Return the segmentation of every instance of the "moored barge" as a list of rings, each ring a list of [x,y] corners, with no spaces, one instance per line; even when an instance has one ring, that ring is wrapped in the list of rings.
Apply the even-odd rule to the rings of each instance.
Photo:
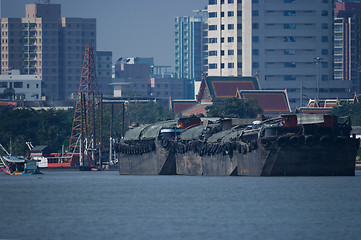
[[[182,118],[178,121],[170,121],[137,127],[128,131],[123,141],[115,144],[115,148],[118,155],[120,174],[137,174],[154,175],[158,174],[171,175],[192,175],[225,176],[233,175],[248,176],[353,176],[355,172],[355,161],[360,142],[355,136],[350,137],[351,125],[348,117],[339,121],[337,117],[332,115],[304,114],[286,114],[278,118],[235,124],[228,128],[220,121],[210,121],[205,119],[201,122],[199,118]]]

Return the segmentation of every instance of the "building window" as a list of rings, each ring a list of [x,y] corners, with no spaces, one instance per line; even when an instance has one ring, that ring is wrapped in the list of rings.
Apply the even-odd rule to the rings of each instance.
[[[217,51],[209,51],[209,54],[207,55],[212,56],[217,56]]]
[[[322,29],[328,29],[328,24],[326,23],[322,23]]]
[[[296,80],[296,76],[294,75],[285,75],[284,78],[285,81],[295,81]]]
[[[257,10],[253,10],[252,12],[252,16],[259,16],[259,12]]]
[[[242,37],[237,37],[237,42],[242,42]]]
[[[221,43],[224,43],[224,37],[221,37]]]
[[[234,50],[228,50],[228,55],[234,55]]]
[[[284,51],[284,55],[295,55],[296,54],[296,50],[294,49],[285,49]]]
[[[322,68],[328,68],[328,62],[321,62]]]
[[[209,38],[208,41],[208,43],[217,43],[217,38]]]
[[[322,42],[328,42],[328,36],[322,36]]]
[[[221,25],[221,30],[224,30],[224,24]]]
[[[258,3],[260,1],[256,0],[252,0],[252,3]]]
[[[252,62],[252,68],[258,68],[259,67],[259,63],[257,62]]]
[[[217,4],[217,0],[209,0],[209,5],[216,5]]]
[[[237,16],[242,16],[242,11],[237,11]]]
[[[217,12],[209,12],[209,18],[213,18],[217,17]]]
[[[234,2],[234,0],[228,0],[228,4],[233,4]]]
[[[252,55],[259,55],[259,49],[252,49]]]
[[[27,84],[27,88],[29,89],[30,88],[30,84]]]
[[[233,30],[234,28],[234,24],[228,24],[228,30]]]
[[[323,80],[321,81],[327,81],[328,79],[328,75],[322,75],[321,79]]]
[[[295,0],[284,0],[284,3],[295,3],[297,1]]]
[[[224,17],[224,12],[221,12],[221,17]]]
[[[296,24],[284,24],[284,29],[296,29]]]
[[[221,50],[221,56],[224,56],[224,50]]]
[[[242,55],[242,49],[238,49],[237,54],[238,55]]]
[[[322,49],[322,55],[328,55],[328,49]]]
[[[228,17],[233,17],[234,15],[234,11],[228,11]]]
[[[341,48],[335,48],[334,51],[335,54],[343,54],[343,49]]]
[[[240,29],[238,30],[242,29],[242,24],[237,24],[237,29]]]
[[[294,36],[285,36],[284,38],[284,42],[296,42],[296,37]]]
[[[240,3],[238,4],[242,3],[242,0],[237,0],[237,3]]]
[[[229,69],[233,69],[234,67],[234,63],[228,63],[228,67]]]
[[[285,68],[295,68],[296,67],[296,63],[294,62],[285,62],[284,65]]]
[[[222,5],[223,3],[224,5],[224,0],[220,0]]]
[[[322,3],[328,3],[328,0],[322,0]]]
[[[252,38],[252,42],[259,42],[259,37],[257,36],[253,36]]]
[[[258,29],[259,28],[259,24],[257,23],[253,23],[252,26],[253,29]]]
[[[234,37],[228,37],[228,42],[231,43],[229,42],[234,42]]]
[[[284,12],[284,16],[296,16],[296,11],[292,11],[289,10],[285,11]]]
[[[221,63],[221,69],[224,69],[224,63]]]
[[[209,69],[217,69],[217,64],[213,63],[214,64],[209,64]]]
[[[217,30],[217,25],[209,25],[209,29],[210,31]]]
[[[14,88],[23,88],[23,82],[14,82]]]
[[[322,12],[322,16],[328,16],[328,11],[324,10]]]
[[[0,88],[7,88],[7,82],[0,82]]]
[[[237,65],[238,68],[242,68],[242,62],[238,62]]]

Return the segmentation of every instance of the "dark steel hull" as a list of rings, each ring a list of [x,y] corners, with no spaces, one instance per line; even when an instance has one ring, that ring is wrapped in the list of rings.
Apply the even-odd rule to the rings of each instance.
[[[174,154],[171,150],[169,151],[160,146],[159,142],[155,142],[155,149],[152,151],[141,153],[131,153],[133,154],[119,152],[117,153],[118,157],[119,173],[122,175],[176,175],[175,167],[175,163]]]
[[[234,157],[231,158],[229,155],[216,154],[218,155],[208,155],[200,156],[195,153],[185,153],[183,154],[176,154],[175,158],[176,162],[176,171],[177,175],[194,175],[217,176],[224,176],[237,175],[237,159]]]
[[[161,146],[160,142],[156,141],[154,151],[143,153],[125,154],[127,153],[118,153],[119,165],[119,174],[142,175],[184,175],[199,176],[203,175],[208,176],[286,176],[355,176],[355,160],[359,144],[359,139],[349,138],[343,138],[341,143],[325,145],[318,143],[311,146],[305,144],[280,146],[277,143],[276,139],[270,139],[268,147],[261,144],[261,139],[248,143],[239,142],[232,145],[222,145],[218,147],[202,147],[203,151],[199,148],[189,148],[186,146],[180,148],[178,143],[173,142],[165,148]]]
[[[355,176],[355,161],[360,139],[348,138],[344,138],[341,144],[330,144],[325,146],[318,144],[311,146],[305,144],[301,144],[297,146],[293,146],[289,145],[281,147],[274,140],[270,145],[265,147],[258,141],[259,148],[255,151],[246,154],[242,157],[238,157],[238,175],[245,176]]]

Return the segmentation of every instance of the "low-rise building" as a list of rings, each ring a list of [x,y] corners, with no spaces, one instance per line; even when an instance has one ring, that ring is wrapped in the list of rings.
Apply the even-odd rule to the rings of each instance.
[[[0,99],[9,100],[33,101],[40,101],[42,97],[42,81],[39,75],[21,75],[19,70],[10,70],[7,75],[0,75]]]
[[[139,58],[137,57],[133,58],[130,57],[126,58],[119,58],[114,67],[114,77],[113,81],[110,85],[114,88],[113,97],[144,99],[155,99],[160,102],[165,106],[169,106],[171,99],[185,99],[185,87],[188,83],[190,79],[177,78],[173,78],[171,74],[167,72],[168,66],[154,66],[153,58]]]

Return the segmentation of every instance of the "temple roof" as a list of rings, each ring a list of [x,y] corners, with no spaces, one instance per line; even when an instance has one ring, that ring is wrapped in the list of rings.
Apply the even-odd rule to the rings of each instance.
[[[182,112],[183,117],[184,116],[188,116],[200,114],[206,115],[206,110],[204,109],[208,106],[210,106],[213,104],[211,103],[198,103],[198,104],[190,108],[189,108]]]
[[[276,116],[280,114],[287,113],[291,112],[291,108],[289,102],[288,96],[286,90],[240,90],[236,93],[238,94],[235,96],[243,99],[249,99],[253,98],[257,100],[260,107],[264,110],[264,114],[270,116]]]
[[[198,105],[197,104],[196,100],[173,100],[172,103],[172,108],[174,112],[174,114],[177,114],[183,112],[183,111],[192,107],[196,105]]]
[[[234,97],[237,90],[258,90],[260,89],[258,81],[256,77],[208,77],[202,80],[197,98],[197,102],[202,102],[203,99],[208,96],[211,98],[205,100],[209,101],[215,101],[221,99],[230,98]]]

